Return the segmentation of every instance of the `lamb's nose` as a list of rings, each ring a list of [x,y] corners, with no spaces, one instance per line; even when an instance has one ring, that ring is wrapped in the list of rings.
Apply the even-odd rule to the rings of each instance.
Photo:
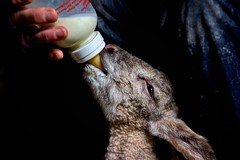
[[[105,46],[105,48],[109,54],[114,54],[112,53],[116,52],[117,49],[118,48],[113,45],[109,44]]]

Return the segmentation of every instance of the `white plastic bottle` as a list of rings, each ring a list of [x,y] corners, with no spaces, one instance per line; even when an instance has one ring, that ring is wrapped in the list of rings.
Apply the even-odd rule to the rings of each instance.
[[[51,7],[55,9],[58,13],[58,19],[55,23],[47,24],[40,27],[49,27],[57,25],[65,26],[68,31],[68,36],[65,40],[56,41],[55,44],[63,48],[68,48],[70,54],[77,63],[83,63],[88,61],[95,57],[104,49],[105,45],[104,39],[99,32],[95,30],[97,23],[97,15],[95,10],[89,0],[33,0],[31,4],[26,5],[27,8],[42,7]],[[94,61],[99,61],[98,59]],[[98,63],[100,62],[95,62]]]

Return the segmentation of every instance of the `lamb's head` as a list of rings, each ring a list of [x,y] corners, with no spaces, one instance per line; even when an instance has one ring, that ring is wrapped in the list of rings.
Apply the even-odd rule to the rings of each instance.
[[[87,64],[85,68],[84,76],[86,80],[91,88],[96,100],[98,101],[107,119],[112,123],[119,121],[119,120],[123,123],[124,121],[133,122],[135,126],[137,121],[145,124],[139,124],[139,126],[145,126],[146,120],[153,119],[157,119],[165,117],[175,117],[177,113],[177,108],[174,102],[173,93],[171,84],[165,75],[161,72],[155,69],[148,64],[147,63],[115,45],[106,45],[106,52],[101,53],[101,60],[105,69],[104,73],[93,65]]]
[[[177,112],[178,110],[174,100],[173,89],[170,82],[165,74],[154,68],[144,61],[115,45],[106,45],[106,52],[102,52],[100,55],[102,64],[105,69],[104,72],[90,64],[86,64],[83,75],[86,81],[89,85],[95,98],[101,107],[107,120],[109,121],[111,126],[116,126],[120,125],[127,129],[147,131],[150,135],[158,137],[167,141],[174,146],[176,150],[183,154],[186,159],[203,160],[214,160],[215,158],[213,150],[205,138],[192,131],[181,119],[177,118]]]

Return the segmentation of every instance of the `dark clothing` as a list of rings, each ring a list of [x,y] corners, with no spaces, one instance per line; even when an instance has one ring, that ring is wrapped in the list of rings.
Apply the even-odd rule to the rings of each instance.
[[[181,0],[176,2],[171,0],[162,2],[156,1],[145,2],[124,0],[93,0],[92,3],[98,14],[98,25],[96,29],[100,31],[107,43],[115,43],[168,75],[174,85],[176,100],[179,110],[179,116],[195,131],[208,138],[215,152],[218,160],[228,160],[238,158],[238,145],[240,141],[240,48],[240,3],[236,0]],[[89,159],[103,159],[108,141],[108,127],[101,110],[91,95],[90,91],[81,76],[81,66],[74,61],[66,53],[64,60],[57,62],[48,60],[45,54],[41,52],[41,48],[33,49],[34,53],[26,53],[21,51],[14,36],[10,34],[6,38],[6,43],[13,46],[6,52],[1,52],[1,61],[4,65],[4,86],[1,98],[1,108],[5,114],[6,135],[7,139],[6,146],[7,154],[15,158],[34,159],[80,159],[85,156]],[[163,150],[159,149],[160,156],[164,155]]]

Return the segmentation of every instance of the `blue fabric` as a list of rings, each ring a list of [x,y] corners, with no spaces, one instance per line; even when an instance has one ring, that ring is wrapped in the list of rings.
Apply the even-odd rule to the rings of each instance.
[[[206,79],[210,86],[216,86],[217,81],[226,81],[228,89],[235,111],[237,118],[240,123],[240,52],[240,14],[239,9],[227,0],[213,0],[195,1],[191,0],[185,2],[183,6],[182,15],[182,21],[183,31],[186,36],[188,46],[189,56],[196,56],[196,54],[200,54],[203,75]],[[215,72],[222,72],[222,80],[217,78]],[[217,88],[213,88],[216,92],[217,92]]]

